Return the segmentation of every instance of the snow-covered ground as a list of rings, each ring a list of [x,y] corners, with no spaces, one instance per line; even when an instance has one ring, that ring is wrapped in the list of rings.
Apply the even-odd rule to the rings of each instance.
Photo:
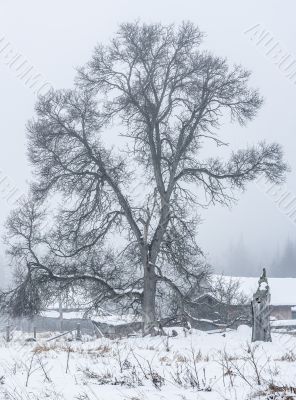
[[[273,343],[250,344],[251,329],[242,325],[237,331],[209,333],[194,330],[185,333],[181,328],[174,328],[178,335],[174,337],[135,337],[118,340],[83,338],[83,342],[71,341],[64,338],[48,341],[50,334],[40,336],[37,343],[25,341],[24,335],[15,333],[12,341],[7,344],[2,338],[0,345],[0,399],[51,400],[142,400],[167,399],[171,400],[268,399],[291,399],[295,397],[281,397],[284,391],[294,393],[292,387],[296,387],[296,338],[287,334],[273,334]],[[172,328],[167,333],[172,334]]]

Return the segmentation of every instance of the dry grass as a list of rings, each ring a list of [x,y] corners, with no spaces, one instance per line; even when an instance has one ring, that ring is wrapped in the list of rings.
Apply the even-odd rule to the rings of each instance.
[[[95,348],[96,349],[91,349],[87,350],[87,353],[91,355],[95,355],[100,357],[104,357],[108,355],[109,355],[112,350],[112,348],[110,346],[106,345],[101,345]]]
[[[277,361],[281,361],[294,362],[296,361],[296,355],[292,350],[290,351],[289,351],[283,354]]]
[[[52,349],[53,351],[53,346],[49,346],[44,344],[38,344],[32,351],[37,354],[38,354],[51,351]]]
[[[179,353],[176,353],[174,357],[174,360],[179,363],[188,363],[189,359],[185,356]]]
[[[165,356],[161,356],[163,357],[159,357],[161,358],[159,359],[161,363],[166,365],[169,366],[172,364],[172,361],[169,357]]]
[[[52,343],[50,344],[37,344],[32,350],[32,352],[37,354],[44,353],[51,351],[60,352],[71,352],[71,353],[75,352],[81,354],[85,353],[83,349],[76,349],[66,344]]]

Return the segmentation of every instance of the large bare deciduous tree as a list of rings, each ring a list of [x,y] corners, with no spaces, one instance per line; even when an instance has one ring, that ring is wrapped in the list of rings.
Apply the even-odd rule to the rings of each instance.
[[[143,315],[145,333],[155,324],[158,288],[166,287],[186,303],[192,291],[207,276],[207,268],[196,238],[199,208],[216,203],[231,204],[234,189],[244,189],[247,183],[263,174],[270,182],[282,183],[287,167],[283,161],[281,147],[275,143],[269,144],[263,143],[232,153],[229,159],[224,161],[217,154],[226,143],[218,135],[220,125],[226,116],[243,126],[255,116],[262,103],[258,92],[248,87],[250,73],[239,66],[230,67],[227,61],[201,49],[202,33],[192,23],[184,23],[178,27],[153,24],[128,23],[121,25],[113,40],[107,45],[98,45],[90,62],[79,71],[74,90],[54,91],[40,98],[36,106],[37,117],[29,123],[29,155],[36,177],[32,190],[34,198],[12,214],[8,224],[8,234],[12,255],[21,257],[23,268],[18,288],[51,286],[53,282],[65,285],[87,282],[92,293],[97,293],[97,301],[112,299],[138,306]],[[38,230],[39,203],[45,202],[51,193],[58,193],[63,202],[48,233],[44,227]],[[120,142],[128,145],[111,147],[106,145],[106,135],[110,133],[110,126],[121,135]],[[215,144],[217,151],[211,158],[202,157],[202,149],[209,143]],[[14,300],[20,291],[12,291]]]

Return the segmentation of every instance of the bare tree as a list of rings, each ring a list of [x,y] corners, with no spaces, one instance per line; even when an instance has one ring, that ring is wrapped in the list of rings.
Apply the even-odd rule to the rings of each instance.
[[[209,293],[212,293],[217,301],[217,310],[220,315],[220,318],[227,324],[234,323],[238,321],[242,321],[251,323],[251,309],[250,305],[251,299],[247,294],[243,292],[239,278],[227,277],[220,275],[211,277],[209,288]]]
[[[229,205],[234,200],[233,189],[244,189],[247,183],[263,174],[270,182],[281,183],[287,168],[282,159],[282,152],[279,144],[262,144],[232,153],[228,161],[222,161],[219,157],[203,158],[202,149],[209,141],[217,145],[217,150],[226,144],[217,134],[221,122],[225,115],[242,125],[255,116],[263,101],[257,91],[248,88],[249,72],[239,66],[229,67],[226,61],[200,49],[203,34],[192,23],[184,23],[178,27],[153,24],[126,23],[121,25],[117,34],[108,46],[99,45],[87,66],[79,71],[75,90],[54,91],[39,99],[36,108],[37,118],[29,123],[29,155],[37,177],[32,189],[35,199],[45,201],[51,193],[58,193],[64,201],[50,235],[42,235],[42,246],[48,249],[38,253],[37,246],[30,245],[30,237],[13,228],[16,215],[12,216],[10,224],[10,241],[26,242],[26,268],[32,280],[36,276],[45,281],[80,282],[85,281],[96,282],[98,291],[111,298],[139,304],[143,313],[145,333],[155,324],[157,290],[159,283],[173,290],[186,304],[187,294],[208,274],[202,253],[196,242],[196,229],[199,223],[198,208],[217,203]],[[110,148],[103,142],[111,123],[114,129],[118,129],[128,148]],[[106,247],[111,239],[114,244],[112,251]],[[102,259],[108,267],[104,271]]]
[[[248,295],[242,291],[240,279],[231,277],[226,277],[222,275],[217,275],[212,277],[211,284],[209,288],[209,292],[213,294],[218,301],[227,305],[237,305],[250,304],[251,298],[247,296]]]

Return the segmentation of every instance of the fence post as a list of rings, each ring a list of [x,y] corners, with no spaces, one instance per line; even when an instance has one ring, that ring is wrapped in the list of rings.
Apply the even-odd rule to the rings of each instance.
[[[80,323],[77,323],[76,336],[76,340],[82,341],[80,340],[82,340],[81,331],[81,327]]]
[[[35,327],[34,326],[33,331],[34,339],[37,339],[37,328]]]
[[[10,342],[10,325],[7,325],[6,328],[6,342]]]

